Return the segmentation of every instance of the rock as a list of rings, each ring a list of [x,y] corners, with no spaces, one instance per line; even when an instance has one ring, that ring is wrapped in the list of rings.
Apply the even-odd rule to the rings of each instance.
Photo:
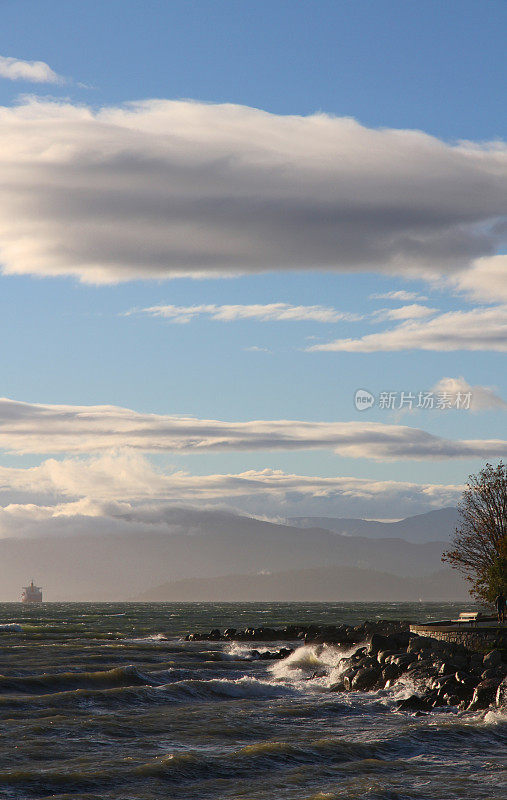
[[[377,660],[382,666],[390,656],[397,656],[402,654],[397,650],[382,650],[377,653]]]
[[[396,642],[394,637],[390,637],[375,633],[371,637],[368,644],[368,653],[376,655],[381,651],[390,650],[394,650],[396,647]]]
[[[431,649],[431,639],[428,637],[416,636],[411,638],[408,644],[407,652],[412,653],[419,653]]]
[[[350,667],[342,674],[341,679],[344,685],[346,690],[348,691],[352,689],[352,682],[355,676],[358,671],[356,667]]]
[[[400,667],[401,669],[406,670],[410,664],[414,663],[418,660],[417,655],[413,653],[405,653],[390,657],[390,663],[394,664]]]
[[[454,676],[457,682],[463,685],[475,687],[479,682],[477,678],[469,673],[462,671],[457,671]]]
[[[384,666],[382,670],[382,682],[386,685],[388,681],[396,681],[400,676],[402,672],[399,666],[393,664],[389,664]]]
[[[397,709],[407,710],[420,711],[426,711],[432,707],[431,703],[424,697],[419,696],[413,693],[412,695],[397,702]]]
[[[469,665],[471,670],[477,670],[479,673],[483,671],[483,657],[478,653],[472,653],[469,660]]]
[[[484,670],[481,674],[481,681],[492,679],[497,679],[498,682],[503,678],[503,674],[499,666],[494,668],[489,668]]]
[[[380,667],[374,667],[370,666],[359,670],[355,675],[351,682],[351,689],[355,691],[368,691],[378,686],[381,674]]]
[[[455,674],[460,669],[459,665],[455,663],[443,662],[439,669],[439,673],[443,675]]]
[[[479,683],[476,687],[471,701],[467,708],[468,711],[480,710],[486,708],[494,702],[496,698],[496,694],[499,686],[498,681],[492,679],[488,679]]]
[[[483,665],[485,669],[488,669],[498,667],[502,662],[502,654],[500,650],[496,649],[486,654],[483,659]]]
[[[507,677],[502,680],[502,681],[498,687],[495,699],[496,707],[507,707]]]

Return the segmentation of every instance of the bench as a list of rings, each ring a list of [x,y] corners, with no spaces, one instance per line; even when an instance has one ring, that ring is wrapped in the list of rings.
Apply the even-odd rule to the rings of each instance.
[[[459,619],[455,620],[458,624],[465,623],[470,623],[477,624],[477,621],[482,618],[481,612],[475,611],[477,612],[461,612],[459,615]]]

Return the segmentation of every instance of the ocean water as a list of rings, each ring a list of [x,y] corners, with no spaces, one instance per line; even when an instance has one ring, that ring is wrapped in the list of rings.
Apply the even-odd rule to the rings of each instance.
[[[464,607],[451,604],[77,604],[50,604],[30,608],[15,604],[0,604],[0,798],[79,798],[83,800],[206,800],[332,800],[339,797],[366,800],[504,800],[506,796],[507,718],[500,710],[469,714],[447,709],[422,716],[396,711],[395,701],[413,691],[409,684],[373,693],[333,693],[328,688],[335,678],[340,649],[300,645],[287,660],[272,662],[248,660],[253,645],[182,641],[187,631],[206,631],[214,627],[279,626],[294,622],[351,623],[384,618],[417,620],[445,618]],[[257,649],[274,649],[272,642]]]

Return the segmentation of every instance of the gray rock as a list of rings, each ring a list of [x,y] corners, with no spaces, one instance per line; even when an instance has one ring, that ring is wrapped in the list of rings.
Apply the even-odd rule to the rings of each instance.
[[[507,707],[507,677],[502,680],[502,681],[498,687],[496,695],[495,702],[497,707]]]
[[[385,664],[387,658],[391,656],[396,656],[401,654],[399,650],[382,650],[377,653],[377,659],[380,664]]]
[[[428,710],[432,708],[432,703],[426,697],[422,696],[422,697],[414,694],[397,702],[397,709],[419,711]]]
[[[483,665],[485,669],[488,669],[500,666],[502,662],[502,654],[500,650],[496,649],[486,654],[483,659]]]
[[[395,664],[405,670],[409,665],[418,660],[416,654],[412,653],[406,653],[391,657],[390,663]]]
[[[419,653],[427,650],[431,649],[431,642],[432,640],[428,637],[416,636],[411,638],[407,648],[407,652]]]
[[[469,665],[472,670],[477,670],[482,673],[483,669],[483,657],[478,653],[472,653],[469,660]]]
[[[503,678],[503,674],[499,666],[494,668],[488,668],[483,671],[480,676],[482,681],[490,679],[497,679],[499,682]]]
[[[455,663],[444,662],[440,667],[439,672],[441,675],[455,673],[459,670],[460,666]]]
[[[371,654],[376,656],[380,651],[391,650],[396,649],[397,642],[395,636],[387,636],[375,633],[369,638],[368,652]]]
[[[382,681],[384,686],[389,682],[394,682],[399,678],[402,673],[400,667],[394,664],[389,664],[384,666],[382,670]],[[388,684],[392,686],[392,683]]]
[[[476,687],[472,699],[467,709],[469,711],[479,710],[484,709],[491,705],[495,700],[499,684],[495,679],[487,679],[489,680],[481,681]]]
[[[359,670],[351,681],[351,689],[357,691],[368,691],[378,686],[381,675],[380,667],[368,667]]]
[[[352,682],[355,676],[358,671],[356,667],[350,667],[342,674],[341,679],[347,691],[351,690],[352,686]]]

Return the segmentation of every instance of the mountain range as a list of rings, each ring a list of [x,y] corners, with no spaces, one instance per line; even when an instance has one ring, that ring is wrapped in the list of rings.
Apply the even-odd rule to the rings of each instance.
[[[347,533],[323,528],[273,523],[224,511],[177,508],[163,525],[137,527],[134,519],[124,533],[102,531],[96,534],[46,535],[35,538],[13,538],[0,540],[0,599],[18,600],[21,586],[31,579],[43,586],[46,600],[95,600],[114,601],[151,597],[156,586],[157,599],[197,599],[208,592],[209,598],[224,599],[233,595],[239,600],[249,597],[269,600],[281,595],[297,599],[351,597],[380,599],[447,598],[450,592],[466,597],[466,585],[451,570],[442,570],[441,555],[449,540],[450,509],[445,509],[394,523],[374,523],[363,520],[330,520],[347,523]],[[378,531],[377,525],[383,531],[411,532],[416,541],[390,536],[379,538],[365,536],[364,531]],[[447,532],[446,539],[431,541],[433,531]],[[353,535],[354,523],[363,535]]]

